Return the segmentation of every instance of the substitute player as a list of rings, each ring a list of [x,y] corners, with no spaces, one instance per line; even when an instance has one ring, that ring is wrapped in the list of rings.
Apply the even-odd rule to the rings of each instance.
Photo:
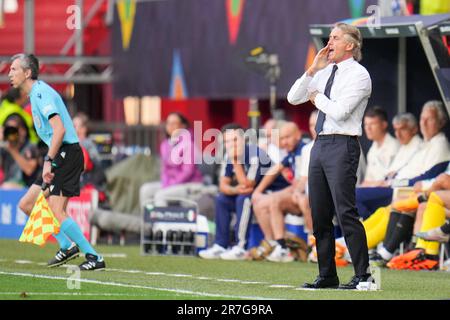
[[[38,135],[49,147],[45,160],[42,174],[29,189],[20,202],[19,207],[29,216],[41,190],[43,182],[49,185],[49,189],[46,194],[50,208],[61,224],[60,233],[52,235],[58,240],[60,248],[53,259],[49,261],[48,266],[53,267],[61,265],[79,256],[81,250],[86,256],[86,261],[79,266],[81,270],[100,270],[105,268],[105,263],[102,257],[97,253],[84,236],[80,228],[72,218],[68,217],[66,211],[68,198],[80,195],[80,178],[84,164],[82,151],[72,121],[65,105],[59,94],[45,82],[38,80],[39,68],[39,61],[33,54],[21,54],[13,55],[9,74],[9,78],[12,86],[23,90],[29,95],[32,108],[33,121]]]

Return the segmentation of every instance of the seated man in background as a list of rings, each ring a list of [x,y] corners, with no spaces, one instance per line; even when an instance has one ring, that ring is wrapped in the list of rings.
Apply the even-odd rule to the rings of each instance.
[[[367,110],[364,119],[364,130],[367,138],[373,142],[367,154],[367,166],[364,180],[360,186],[361,187],[369,187],[381,180],[383,180],[389,171],[389,168],[399,148],[399,144],[397,140],[390,135],[388,131],[388,121],[386,111],[377,106]]]
[[[292,122],[288,122],[280,129],[280,145],[288,151],[288,154],[281,163],[273,165],[256,188],[252,196],[252,201],[256,217],[259,225],[263,233],[264,238],[259,247],[252,251],[252,258],[256,260],[264,258],[276,262],[292,262],[294,259],[286,245],[285,237],[284,216],[287,212],[298,215],[302,214],[297,202],[294,201],[292,195],[297,188],[303,188],[299,179],[295,179],[296,173],[296,164],[300,162],[302,149],[304,145],[301,141],[301,133],[297,125]],[[291,184],[278,191],[264,194],[267,189],[273,188],[272,184],[278,180],[281,175]]]
[[[36,147],[29,142],[29,137],[28,128],[21,116],[15,114],[8,117],[5,122],[2,132],[3,138],[0,137],[2,144],[0,148],[0,165],[4,173],[4,180],[0,187],[4,188],[24,188],[32,185],[41,172],[42,159],[39,158],[39,153]]]
[[[446,170],[450,156],[450,147],[446,137],[441,131],[446,122],[446,116],[444,112],[443,105],[438,101],[428,101],[424,106],[421,113],[420,124],[420,129],[425,141],[420,146],[419,150],[406,165],[399,169],[391,182],[392,187],[378,188],[378,196],[383,195],[384,191],[390,193],[386,197],[392,200],[387,204],[378,208],[370,217],[363,222],[366,234],[369,249],[375,249],[378,244],[384,240],[384,250],[382,246],[374,253],[370,257],[371,262],[378,265],[385,265],[387,261],[391,258],[401,242],[405,241],[412,232],[415,216],[415,211],[418,206],[417,195],[405,200],[392,199],[394,186],[413,186],[417,189],[424,183],[430,186],[430,180]],[[404,206],[405,201],[412,204],[412,209],[408,210],[399,210],[398,202]],[[376,192],[371,194],[377,196]],[[359,191],[357,188],[357,198]],[[389,205],[392,201],[393,205]]]
[[[297,204],[300,209],[304,218],[304,224],[305,232],[312,235],[312,217],[311,208],[309,202],[308,187],[308,175],[310,156],[311,150],[313,146],[316,135],[315,127],[318,113],[317,109],[311,113],[309,120],[309,129],[312,139],[312,141],[308,143],[302,148],[301,155],[301,163],[299,171],[297,167],[296,174],[298,173],[298,176],[296,178],[300,180],[297,187],[292,195],[292,199]]]
[[[407,154],[411,154],[411,156],[405,164],[403,160],[403,156],[399,151],[398,156],[400,159],[392,163],[397,165],[397,163],[404,164],[399,168],[391,167],[383,186],[368,188],[356,188],[356,197],[358,209],[362,217],[366,219],[379,208],[386,206],[392,201],[393,187],[413,186],[415,182],[435,177],[440,173],[444,171],[447,165],[446,163],[450,158],[450,147],[447,139],[442,131],[446,122],[446,116],[441,102],[437,101],[429,101],[425,103],[420,116],[420,130],[424,138],[424,142],[420,144],[418,150],[413,146],[408,146],[411,142],[416,143],[417,139],[413,140],[415,130],[396,126],[396,135],[406,144],[405,133],[412,140],[402,149],[402,153],[407,150]]]
[[[81,176],[80,187],[85,190],[88,189],[94,189],[98,191],[99,201],[99,206],[106,209],[110,208],[108,201],[107,184],[107,180],[105,172],[101,164],[101,158],[96,145],[88,136],[88,128],[89,118],[86,114],[79,112],[73,117],[73,124],[80,142],[84,157],[84,171]]]
[[[450,165],[447,172],[438,176],[428,190],[422,190],[427,201],[419,204],[417,211],[414,229],[415,234],[420,238],[415,245],[413,250],[402,255],[392,258],[387,264],[388,268],[395,269],[424,270],[435,270],[438,268],[439,252],[439,242],[448,242],[449,238],[448,234],[443,233],[448,228],[448,224],[445,224],[446,219],[450,218],[450,180]]]
[[[281,120],[270,119],[265,122],[263,127],[264,133],[264,137],[259,137],[259,147],[265,151],[269,156],[274,163],[279,163],[283,160],[287,153],[284,149],[279,146],[279,131],[281,127],[285,121]]]
[[[395,252],[402,242],[410,241],[411,235],[441,226],[445,221],[446,216],[444,206],[446,206],[446,201],[450,199],[448,196],[448,190],[450,190],[450,163],[445,173],[440,174],[437,178],[417,182],[414,186],[414,194],[419,195],[418,199],[414,197],[409,199],[396,201],[392,205],[393,210],[390,215],[385,238],[383,243],[371,257],[372,262],[380,266],[388,266],[394,269],[410,268],[415,269],[433,269],[437,267],[437,263],[438,247],[436,243],[432,244],[419,240],[413,236],[409,247],[419,249],[408,255],[393,258]]]
[[[89,118],[84,112],[79,112],[73,117],[73,121],[76,132],[79,139],[82,147],[85,148],[89,155],[90,159],[96,163],[100,164],[101,160],[97,147],[93,141],[88,137],[88,128]]]
[[[200,257],[206,259],[242,260],[246,258],[246,253],[245,248],[247,241],[249,226],[251,219],[251,207],[250,196],[256,186],[261,180],[264,173],[271,165],[271,161],[268,155],[261,149],[254,145],[245,143],[244,131],[240,125],[231,123],[222,127],[226,154],[224,171],[219,183],[219,193],[216,198],[216,212],[215,216],[216,228],[216,232],[214,245],[210,248],[199,252]],[[234,227],[234,239],[230,242],[230,227],[233,213],[236,213],[236,223]],[[235,244],[232,248],[227,250],[231,244]]]

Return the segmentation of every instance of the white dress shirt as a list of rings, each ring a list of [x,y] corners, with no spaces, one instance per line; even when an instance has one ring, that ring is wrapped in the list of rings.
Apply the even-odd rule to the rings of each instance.
[[[367,166],[365,178],[366,181],[379,181],[384,180],[389,172],[389,168],[396,155],[398,151],[400,146],[397,140],[388,133],[387,132],[381,145],[376,142],[372,143],[367,155]]]
[[[395,178],[396,180],[403,179],[411,179],[423,174],[434,166],[440,163],[450,160],[450,146],[448,141],[444,133],[439,133],[429,140],[422,143],[420,151],[416,155],[408,165],[399,170],[398,174]]]
[[[396,155],[389,168],[389,173],[393,172],[397,172],[401,169],[409,164],[413,159],[419,151],[423,142],[419,135],[415,135],[409,142],[409,143],[405,145],[401,145]]]
[[[312,77],[308,76],[306,73],[294,83],[289,92],[287,98],[288,102],[295,105],[301,104],[309,100],[309,93],[316,91],[320,92],[315,96],[315,104],[317,108],[326,114],[323,130],[320,134],[333,134],[356,135],[361,136],[362,132],[362,118],[370,96],[372,88],[370,75],[365,68],[352,58],[350,58],[337,64],[338,68],[336,72],[330,94],[330,99],[326,97],[323,93],[334,64],[330,64],[325,68],[319,71]]]

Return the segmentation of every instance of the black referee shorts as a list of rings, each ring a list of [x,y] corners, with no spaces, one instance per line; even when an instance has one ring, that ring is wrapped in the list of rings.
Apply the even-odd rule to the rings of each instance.
[[[52,172],[54,173],[54,177],[49,187],[50,193],[52,195],[62,195],[66,197],[72,197],[79,196],[80,192],[80,178],[84,168],[84,158],[82,150],[79,144],[75,143],[76,144],[63,144],[54,159],[54,163],[58,166],[52,168]],[[40,186],[43,184],[42,175],[33,183]]]

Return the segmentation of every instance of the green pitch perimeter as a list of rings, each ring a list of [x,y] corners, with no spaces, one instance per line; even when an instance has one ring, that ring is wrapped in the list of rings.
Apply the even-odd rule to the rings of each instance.
[[[382,291],[370,292],[325,290],[316,292],[296,290],[304,281],[313,281],[317,273],[317,264],[295,262],[286,264],[268,262],[204,260],[194,257],[158,256],[140,256],[138,246],[98,246],[98,251],[106,256],[107,270],[102,272],[82,272],[80,281],[76,281],[77,272],[70,269],[70,265],[76,265],[82,262],[81,258],[69,262],[69,268],[63,267],[48,269],[44,264],[53,256],[57,249],[55,245],[50,244],[43,248],[10,240],[0,240],[0,300],[11,299],[62,299],[66,300],[79,299],[115,299],[228,299],[365,299],[450,299],[450,272],[404,271],[381,270]],[[346,282],[352,277],[352,267],[337,269],[341,282]]]

